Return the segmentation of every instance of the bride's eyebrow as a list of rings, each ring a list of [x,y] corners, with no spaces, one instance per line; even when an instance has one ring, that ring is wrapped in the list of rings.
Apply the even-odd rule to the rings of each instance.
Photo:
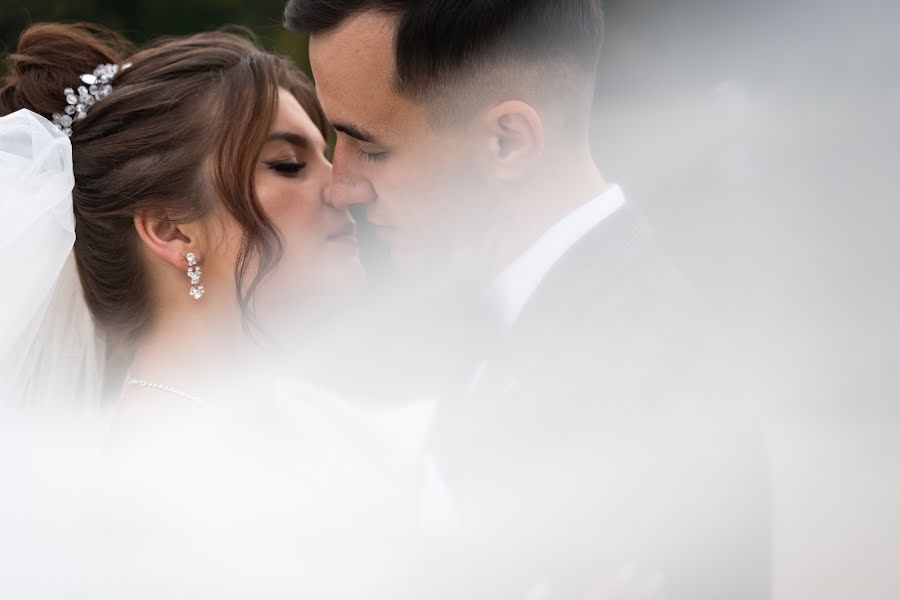
[[[299,149],[308,149],[311,145],[307,138],[298,134],[290,132],[274,132],[268,137],[267,142],[276,141],[284,141],[289,143]]]

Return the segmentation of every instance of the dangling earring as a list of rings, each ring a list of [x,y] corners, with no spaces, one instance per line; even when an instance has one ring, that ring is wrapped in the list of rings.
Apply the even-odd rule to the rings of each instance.
[[[200,300],[205,293],[204,286],[197,284],[199,284],[202,273],[195,254],[191,252],[186,255],[188,266],[187,274],[191,281],[191,286],[189,294],[196,300]]]

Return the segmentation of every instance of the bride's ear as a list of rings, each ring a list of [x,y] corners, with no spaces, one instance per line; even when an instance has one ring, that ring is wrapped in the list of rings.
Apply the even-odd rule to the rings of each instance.
[[[197,240],[193,239],[197,234],[190,229],[182,226],[173,221],[165,214],[156,214],[146,211],[140,211],[134,215],[134,225],[141,240],[147,249],[154,255],[175,267],[182,269],[185,265],[185,256],[190,252],[196,252]],[[195,234],[192,238],[191,232]]]
[[[530,105],[521,101],[504,101],[488,109],[482,116],[481,125],[486,134],[487,144],[488,167],[497,178],[504,181],[516,181],[528,173],[543,154],[545,135],[543,122],[536,110]]]

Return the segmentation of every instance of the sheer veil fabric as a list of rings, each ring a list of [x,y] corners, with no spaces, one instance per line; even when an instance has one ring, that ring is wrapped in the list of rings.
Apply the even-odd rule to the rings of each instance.
[[[100,406],[105,359],[105,343],[94,324],[85,302],[72,251],[75,238],[72,192],[74,181],[71,144],[68,138],[48,120],[30,111],[23,109],[0,119],[0,177],[3,187],[0,197],[0,262],[3,266],[3,290],[0,294],[0,412],[34,413],[89,409]]]

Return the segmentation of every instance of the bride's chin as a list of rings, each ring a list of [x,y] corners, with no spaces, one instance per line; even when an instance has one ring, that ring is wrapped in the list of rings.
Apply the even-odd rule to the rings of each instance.
[[[353,294],[364,282],[366,278],[366,272],[361,260],[357,244],[338,241],[328,244],[335,247],[335,251],[329,256],[329,260],[323,261],[316,270],[312,287],[317,283],[325,290],[330,290],[330,294],[337,296]]]
[[[323,261],[314,273],[286,269],[260,286],[257,292],[257,317],[268,325],[275,325],[281,327],[289,323],[303,324],[313,322],[320,317],[331,316],[356,298],[366,279],[366,271],[358,256],[347,256],[339,260]]]

